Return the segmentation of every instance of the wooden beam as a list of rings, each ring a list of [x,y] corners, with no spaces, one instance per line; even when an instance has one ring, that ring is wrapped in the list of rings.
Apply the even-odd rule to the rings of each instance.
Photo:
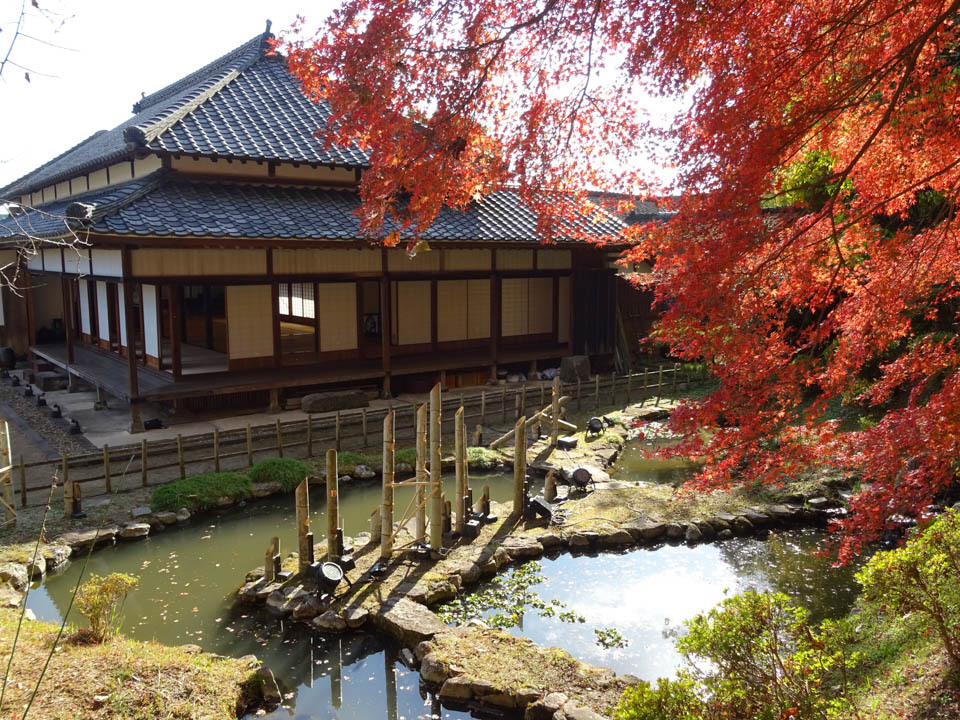
[[[133,306],[132,302],[133,284],[129,276],[130,256],[130,248],[124,248],[121,252],[122,271],[124,277],[122,297],[124,312],[124,330],[127,342],[127,364],[129,376],[129,390],[131,402],[139,396],[138,373],[136,358],[136,343],[133,319]]]
[[[171,363],[174,380],[179,380],[182,374],[181,342],[181,298],[180,285],[168,285],[168,315],[171,344]]]
[[[75,333],[73,325],[73,291],[72,293],[73,280],[62,275],[61,280],[64,322],[67,351],[67,360],[69,364],[73,364],[75,360],[73,344],[75,337]]]

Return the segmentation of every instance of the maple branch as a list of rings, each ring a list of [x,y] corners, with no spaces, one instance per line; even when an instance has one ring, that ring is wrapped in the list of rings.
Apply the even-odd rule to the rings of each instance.
[[[21,29],[26,13],[26,0],[22,0],[21,8],[14,33],[4,58],[0,63],[0,76],[2,76],[3,71],[9,60],[14,46],[21,33]]]

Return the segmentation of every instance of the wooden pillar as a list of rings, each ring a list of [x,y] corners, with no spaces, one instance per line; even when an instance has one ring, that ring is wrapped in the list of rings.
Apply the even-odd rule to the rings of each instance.
[[[382,265],[384,274],[380,277],[380,319],[381,341],[381,367],[384,373],[383,388],[383,396],[388,398],[391,394],[390,382],[391,368],[391,346],[392,330],[391,299],[390,294],[391,286],[389,277],[386,273],[387,267],[387,256],[386,247],[382,251]]]
[[[102,451],[103,455],[104,478],[106,493],[112,493],[111,466],[111,462],[109,446],[108,444],[104,444]]]
[[[498,360],[499,343],[501,332],[501,285],[500,278],[495,274],[490,277],[491,288],[490,289],[491,296],[490,311],[491,312],[490,323],[491,342],[490,347],[490,361],[492,365],[491,370],[493,381],[497,380],[496,372]]]
[[[68,364],[73,364],[75,360],[74,351],[75,329],[73,323],[73,291],[72,293],[73,282],[72,278],[64,274],[61,278],[63,317],[65,332],[67,356]]]
[[[215,428],[213,432],[213,449],[215,472],[220,472],[220,442],[219,429]]]
[[[382,488],[381,521],[381,544],[380,559],[389,562],[393,548],[394,500],[394,466],[395,444],[395,411],[391,410],[385,415],[383,427]]]
[[[526,461],[526,417],[520,417],[515,426],[514,482],[513,515],[517,518],[521,518],[523,514],[525,495]]]
[[[430,500],[430,545],[433,550],[440,550],[442,546],[442,501],[441,436],[442,432],[441,391],[440,385],[436,384],[431,390],[429,407],[430,417],[429,439],[430,445],[430,475],[432,496]]]
[[[420,543],[426,539],[426,524],[425,487],[422,483],[426,482],[427,476],[426,472],[427,450],[427,404],[422,404],[417,408],[416,419],[416,461],[415,482],[417,482],[415,493],[416,497],[415,502],[417,507],[415,529],[415,537]]]
[[[26,304],[27,336],[28,334],[27,343],[28,347],[37,343],[36,334],[36,321],[33,290],[33,280],[30,271],[24,268],[24,288]]]
[[[143,439],[141,442],[141,483],[142,487],[148,487],[148,447],[147,440]]]
[[[551,446],[556,448],[558,444],[560,421],[560,408],[559,404],[560,394],[560,379],[558,375],[553,379],[552,392],[552,398],[551,413],[552,417],[551,440]]]
[[[326,488],[327,506],[326,510],[327,520],[327,560],[333,562],[340,560],[338,537],[339,516],[338,481],[338,455],[336,450],[330,449],[326,455]]]
[[[182,374],[181,339],[181,296],[180,287],[175,285],[168,285],[168,310],[169,330],[171,341],[171,361],[172,373],[175,380],[180,379]]]
[[[248,466],[252,467],[253,463],[253,453],[252,430],[251,425],[248,423],[246,427],[246,450],[247,454]]]
[[[456,478],[454,508],[456,515],[454,530],[462,535],[465,525],[464,500],[466,496],[466,435],[464,419],[464,409],[462,405],[455,413],[455,468]]]
[[[308,479],[304,478],[296,489],[296,517],[298,537],[298,571],[303,574],[313,562],[313,534],[310,530],[309,495]]]
[[[177,450],[179,470],[180,480],[185,479],[185,464],[183,446],[183,439],[182,434],[177,433]]]

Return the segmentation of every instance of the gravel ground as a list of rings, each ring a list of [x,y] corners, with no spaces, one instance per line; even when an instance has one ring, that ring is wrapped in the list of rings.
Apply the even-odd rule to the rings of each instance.
[[[8,382],[0,381],[0,401],[8,406],[44,440],[58,455],[63,452],[78,454],[90,452],[92,447],[85,441],[79,440],[69,435],[63,427],[49,417],[49,409],[37,407],[33,398],[24,398],[23,393],[24,387],[11,387]],[[17,438],[10,437],[14,448],[14,459],[23,454],[26,462],[43,459],[48,456],[47,450],[28,438],[14,422],[10,422],[11,436],[16,432]]]

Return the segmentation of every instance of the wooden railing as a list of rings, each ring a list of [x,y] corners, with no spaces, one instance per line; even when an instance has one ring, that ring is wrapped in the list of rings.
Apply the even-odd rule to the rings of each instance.
[[[339,450],[364,448],[381,439],[383,418],[391,407],[396,413],[395,437],[415,439],[416,403],[395,401],[389,407],[349,410],[287,422],[247,426],[243,428],[154,441],[116,447],[104,446],[101,452],[72,455],[63,454],[59,460],[44,460],[26,463],[21,456],[15,466],[20,506],[28,506],[29,492],[48,491],[52,479],[62,486],[68,478],[77,483],[103,483],[97,492],[83,492],[86,498],[133,487],[157,485],[203,472],[242,469],[253,465],[259,456],[288,456],[311,457],[331,446]],[[663,397],[704,378],[677,365],[662,366],[627,375],[596,375],[590,382],[560,383],[562,395],[569,396],[568,411],[598,411],[605,405]],[[505,431],[532,406],[543,407],[550,394],[550,381],[516,387],[494,387],[461,395],[455,389],[444,392],[442,426],[452,432],[454,413],[462,404],[468,427],[477,426],[496,432]],[[28,484],[28,475],[45,477],[41,484]]]

